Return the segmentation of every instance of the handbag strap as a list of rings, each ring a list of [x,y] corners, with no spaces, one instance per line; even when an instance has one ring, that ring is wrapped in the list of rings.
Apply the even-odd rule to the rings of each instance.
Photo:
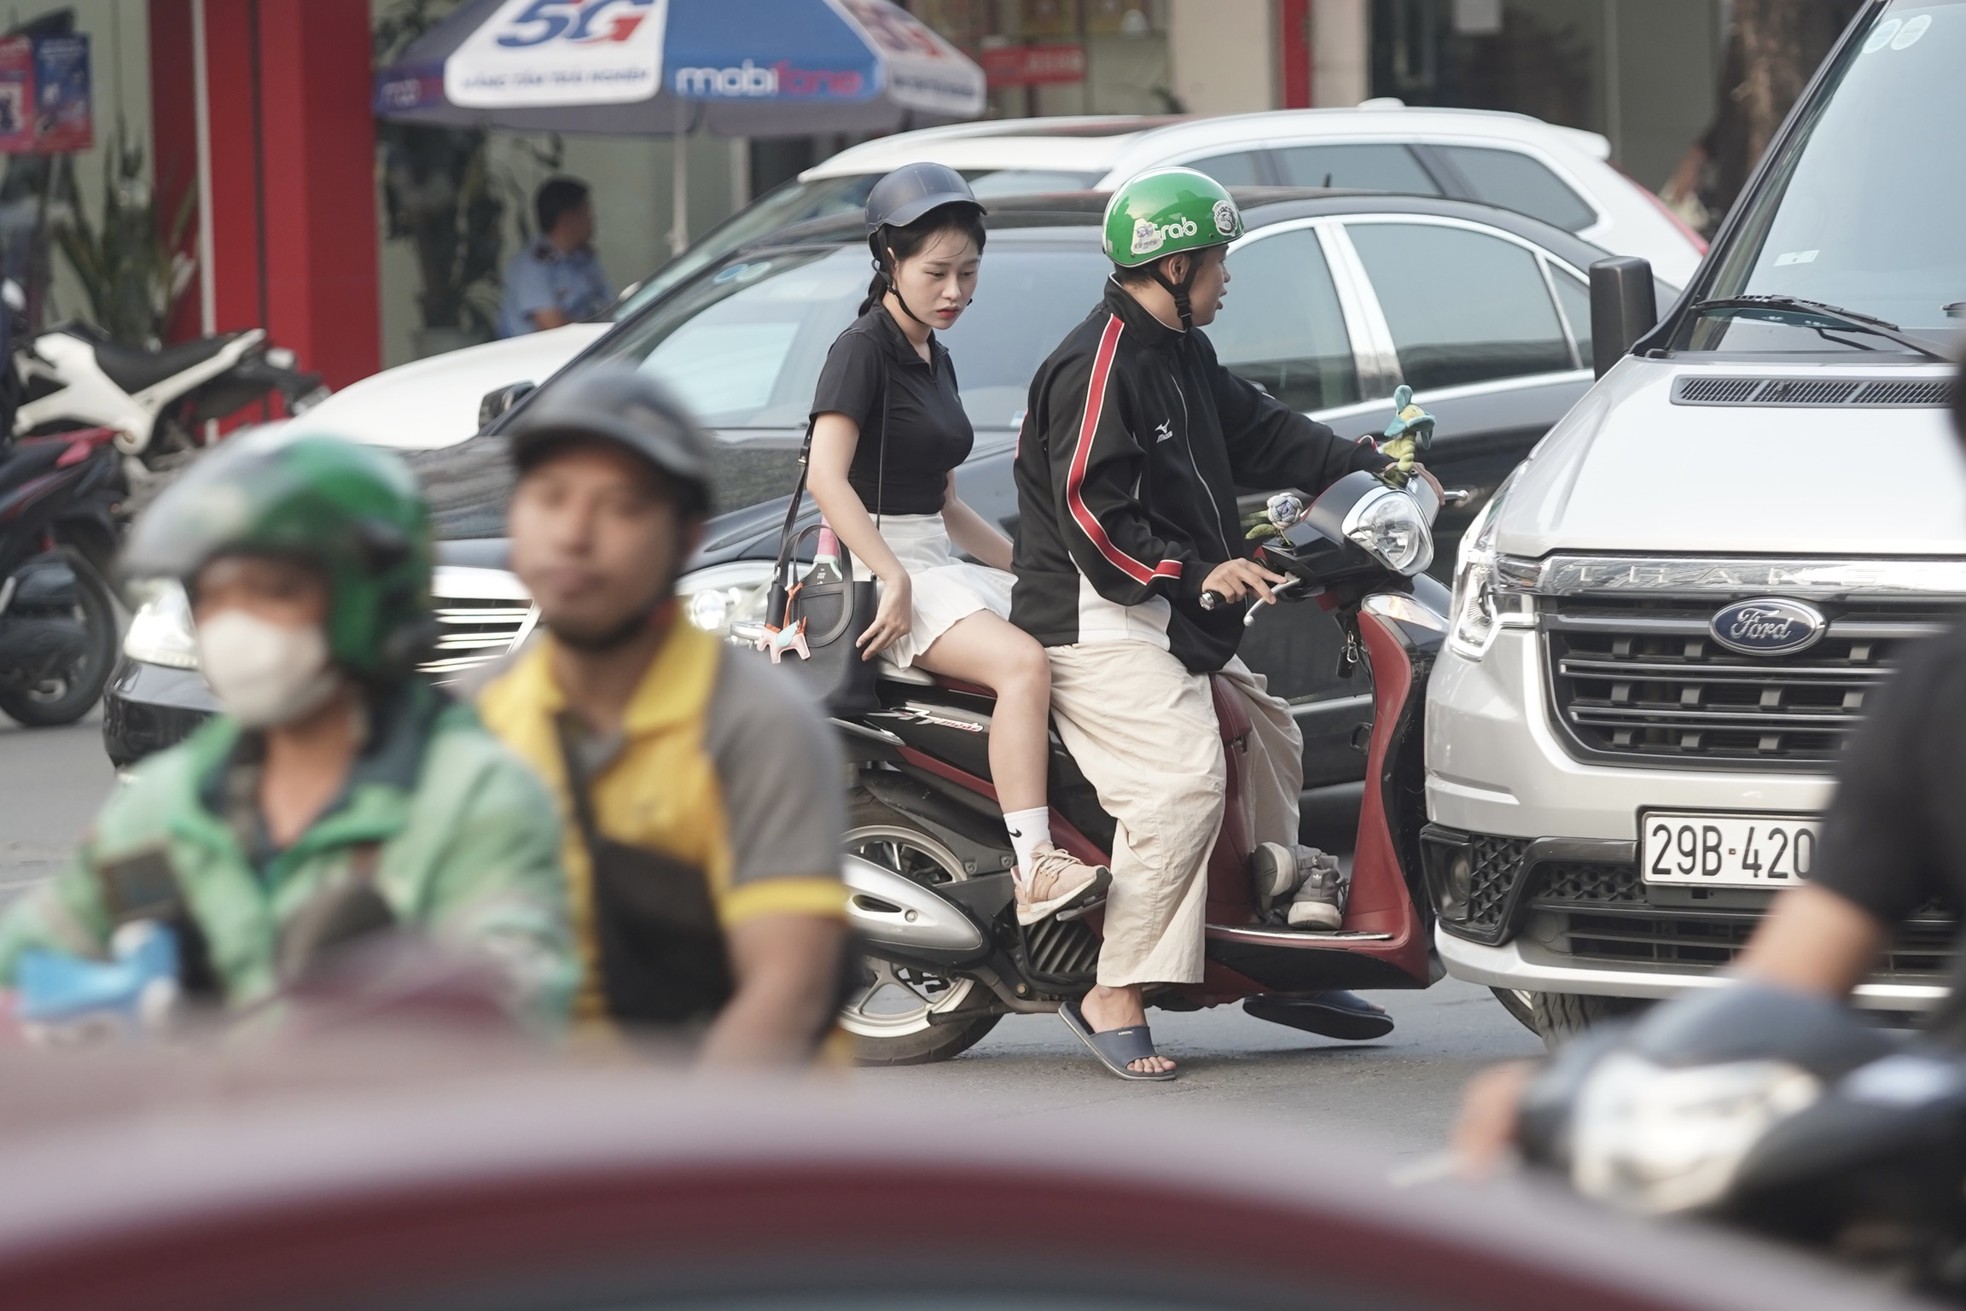
[[[790,590],[786,574],[804,532],[795,530],[808,482],[810,454],[817,420],[809,417],[798,459],[799,471],[782,526],[767,605],[767,617],[774,622],[783,623]],[[885,469],[891,416],[890,401],[891,363],[883,356],[881,374],[881,434],[877,465],[877,490],[874,514],[877,532],[881,527]],[[842,540],[839,547],[843,571],[848,580],[852,580],[852,556]]]
[[[587,774],[581,765],[565,720],[556,714],[554,718],[554,730],[561,757],[569,799],[584,844],[592,861],[599,853],[600,835],[592,804]]]

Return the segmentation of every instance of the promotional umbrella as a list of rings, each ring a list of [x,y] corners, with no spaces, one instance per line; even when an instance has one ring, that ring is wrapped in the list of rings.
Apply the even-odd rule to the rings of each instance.
[[[375,75],[374,108],[383,117],[412,122],[516,131],[675,136],[675,240],[682,240],[686,183],[681,137],[699,130],[725,136],[781,136],[884,131],[976,117],[986,104],[983,71],[932,30],[887,0],[469,0]]]

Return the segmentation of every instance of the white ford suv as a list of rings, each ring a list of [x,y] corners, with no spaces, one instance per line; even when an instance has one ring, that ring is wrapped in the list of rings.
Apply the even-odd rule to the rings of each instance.
[[[1651,330],[1650,282],[1638,261],[1608,260],[1593,269],[1593,313],[1602,377],[1497,493],[1464,537],[1450,641],[1430,683],[1423,858],[1438,916],[1437,949],[1449,973],[1493,988],[1549,1038],[1636,1003],[1717,981],[1776,890],[1808,877],[1839,749],[1906,643],[1947,624],[1966,599],[1966,494],[1947,410],[1966,285],[1966,152],[1930,148],[1933,124],[1966,122],[1966,0],[1871,0],[1797,108],[1681,301]],[[1895,1013],[1925,1010],[1949,989],[1954,920],[1934,906],[1904,926],[1858,1004]]]

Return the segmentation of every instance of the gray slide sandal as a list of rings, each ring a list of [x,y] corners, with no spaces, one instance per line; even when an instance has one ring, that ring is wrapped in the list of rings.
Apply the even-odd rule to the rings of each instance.
[[[1102,1032],[1093,1032],[1076,1001],[1065,1001],[1058,1012],[1066,1025],[1113,1074],[1128,1081],[1171,1081],[1177,1077],[1177,1071],[1154,1073],[1135,1072],[1128,1068],[1130,1062],[1158,1055],[1148,1026],[1143,1024]]]

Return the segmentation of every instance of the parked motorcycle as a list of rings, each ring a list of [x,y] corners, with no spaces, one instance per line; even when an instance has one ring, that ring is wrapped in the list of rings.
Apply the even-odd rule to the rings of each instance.
[[[94,429],[16,442],[0,451],[0,710],[29,728],[65,724],[81,719],[99,700],[116,658],[119,633],[113,593],[106,579],[116,551],[120,464],[111,430]]]
[[[1518,1141],[1526,1162],[1556,1174],[1587,1196],[1639,1214],[1703,1217],[1802,1245],[1907,1286],[1966,1304],[1966,1057],[1926,1039],[1900,1039],[1827,998],[1747,983],[1661,1006],[1627,1027],[1591,1033],[1562,1049],[1520,1107]]]
[[[36,436],[94,427],[114,429],[117,449],[154,469],[161,459],[202,445],[202,426],[277,392],[296,415],[328,394],[318,375],[299,371],[293,352],[270,346],[264,329],[229,332],[153,351],[120,345],[92,326],[70,321],[29,337],[16,317],[10,367],[15,409],[11,432],[16,436]],[[6,301],[13,316],[21,302],[16,289]]]
[[[1282,604],[1314,600],[1335,616],[1347,635],[1347,666],[1368,665],[1376,715],[1366,750],[1369,782],[1357,832],[1349,907],[1340,932],[1302,932],[1260,922],[1248,866],[1255,843],[1242,818],[1245,737],[1251,729],[1238,694],[1218,680],[1214,694],[1227,770],[1226,818],[1208,867],[1205,979],[1155,991],[1148,1002],[1169,1010],[1188,1010],[1240,1000],[1257,1018],[1337,1036],[1376,1036],[1390,1025],[1347,1026],[1370,1019],[1321,994],[1333,989],[1425,988],[1438,976],[1416,842],[1423,812],[1421,734],[1427,674],[1448,628],[1449,592],[1426,574],[1438,497],[1429,481],[1414,479],[1401,491],[1369,473],[1353,473],[1331,486],[1307,509],[1274,518],[1277,531],[1258,550],[1259,560],[1291,580],[1275,589]],[[1100,948],[1099,914],[1018,927],[1013,912],[1012,857],[988,773],[992,696],[980,687],[885,666],[878,711],[837,721],[853,770],[846,870],[852,924],[868,951],[868,978],[840,1015],[867,1064],[910,1064],[948,1059],[976,1043],[1006,1014],[1051,1011],[1093,985]],[[1086,862],[1108,864],[1115,825],[1055,735],[1050,746],[1053,840]],[[1244,622],[1258,622],[1266,607],[1258,602]]]

